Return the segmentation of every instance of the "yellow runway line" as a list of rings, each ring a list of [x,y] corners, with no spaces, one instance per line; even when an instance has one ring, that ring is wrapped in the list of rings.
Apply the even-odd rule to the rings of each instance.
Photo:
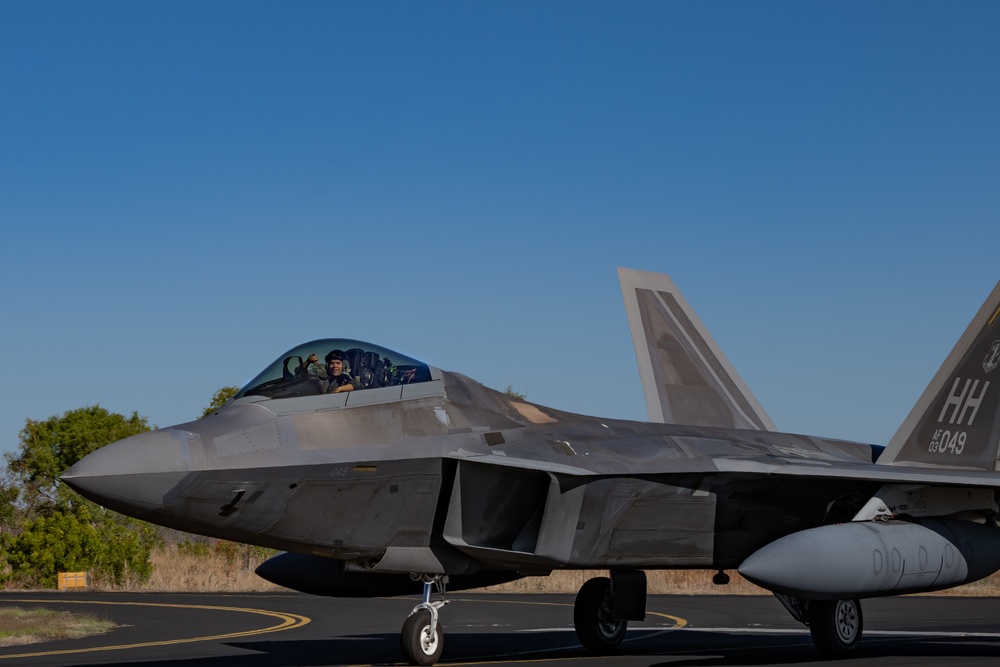
[[[113,606],[135,606],[222,611],[255,614],[277,618],[280,622],[275,625],[260,629],[222,634],[128,644],[99,646],[95,647],[0,655],[0,661],[20,658],[120,650],[228,639],[253,636],[298,628],[310,623],[311,619],[302,615],[258,609],[218,606],[135,602],[91,601],[55,599],[2,599],[3,603],[102,605]]]

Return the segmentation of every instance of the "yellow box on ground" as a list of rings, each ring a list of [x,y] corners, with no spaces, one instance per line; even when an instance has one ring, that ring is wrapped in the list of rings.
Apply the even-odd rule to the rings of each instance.
[[[77,589],[84,589],[87,585],[87,572],[59,572],[57,576],[58,577],[57,584],[58,590]]]

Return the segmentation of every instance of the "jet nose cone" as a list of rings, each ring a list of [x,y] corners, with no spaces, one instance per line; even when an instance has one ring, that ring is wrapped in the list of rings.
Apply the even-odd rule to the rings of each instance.
[[[197,438],[196,434],[170,429],[166,429],[139,434],[108,445],[89,454],[72,466],[62,475],[61,480],[85,497],[111,509],[139,518],[164,506],[166,496],[189,471],[189,439]]]

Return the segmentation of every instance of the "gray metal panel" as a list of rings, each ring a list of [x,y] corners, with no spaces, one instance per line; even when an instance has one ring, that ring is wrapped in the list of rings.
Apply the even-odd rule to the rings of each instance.
[[[442,380],[432,380],[432,381],[406,385],[402,386],[402,399],[406,400],[444,394],[444,389]]]
[[[582,503],[587,488],[584,484],[563,491],[556,475],[550,475],[551,479],[535,552],[539,556],[558,563],[569,563],[572,556],[572,548],[578,525]]]
[[[213,442],[217,455],[221,458],[236,455],[278,449],[282,446],[278,431],[276,419],[271,419],[262,423],[256,424],[214,437]]]
[[[244,404],[250,404],[265,401],[272,400],[265,396],[253,395],[255,396],[245,396],[238,399],[232,400],[226,404],[226,408],[231,405]]]
[[[347,401],[347,392],[285,399],[272,399],[266,402],[259,403],[273,412],[277,415],[283,415],[343,408]]]
[[[371,405],[396,401],[400,400],[400,386],[386,387],[372,389],[358,390],[347,392],[347,407],[350,408],[367,405]]]
[[[572,475],[591,475],[592,471],[579,467],[545,462],[508,456],[502,452],[495,452],[484,455],[458,451],[443,458],[449,458],[470,460],[491,465]]]
[[[766,474],[772,479],[780,476],[803,477],[818,479],[830,479],[861,480],[875,482],[886,482],[964,486],[984,488],[1000,488],[1000,475],[981,471],[927,468],[911,466],[856,465],[832,464],[828,466],[802,465],[789,463],[783,466],[750,465],[732,460],[724,461],[716,460],[718,472],[732,472]]]

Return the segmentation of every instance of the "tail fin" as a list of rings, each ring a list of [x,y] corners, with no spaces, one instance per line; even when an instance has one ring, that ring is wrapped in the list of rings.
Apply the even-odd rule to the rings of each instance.
[[[994,372],[1000,365],[1000,283],[998,283],[927,387],[878,460],[880,464],[910,464],[997,470],[1000,444],[1000,371]]]
[[[775,426],[671,280],[667,275],[619,268],[618,273],[631,331],[650,420],[657,422],[774,431]]]

